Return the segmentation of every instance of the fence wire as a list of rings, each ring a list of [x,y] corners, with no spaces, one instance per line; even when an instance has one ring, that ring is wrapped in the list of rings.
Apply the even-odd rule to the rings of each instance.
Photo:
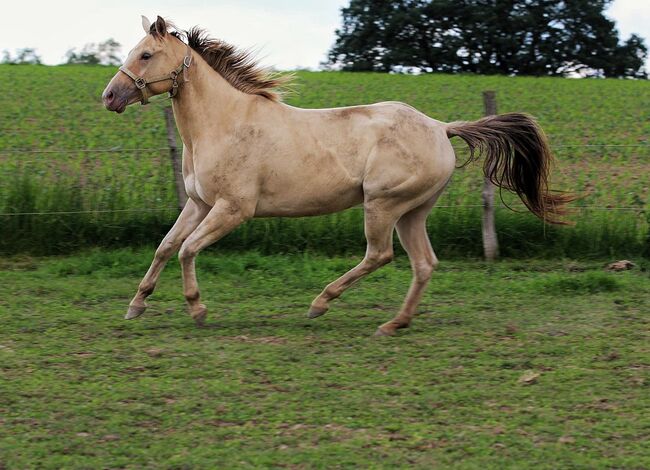
[[[8,156],[20,154],[66,154],[70,155],[84,153],[90,154],[131,153],[145,153],[170,152],[170,147],[121,148],[112,147],[110,148],[88,148],[74,149],[66,148],[24,149],[14,148],[0,149],[0,156]],[[0,217],[39,216],[71,215],[78,214],[95,214],[153,212],[178,211],[178,207],[150,208],[118,209],[106,210],[99,209],[95,210],[61,211],[9,212],[0,213]],[[580,148],[603,149],[639,149],[650,148],[650,143],[626,144],[566,144],[559,143],[550,145],[552,149],[575,149]],[[644,207],[623,206],[619,207],[603,206],[578,206],[571,209],[575,211],[610,211],[633,212],[646,212]],[[58,134],[63,132],[59,129],[45,129],[41,128],[33,130],[18,128],[3,129],[3,133],[32,133],[43,134],[47,133]],[[455,205],[436,205],[433,209],[459,209],[482,208],[484,204],[459,204]],[[453,146],[455,151],[464,151],[468,150],[466,146]],[[495,207],[499,209],[509,208],[502,204]],[[358,206],[352,209],[363,209]],[[557,137],[561,138],[566,136],[558,135]],[[594,157],[599,155],[593,153]]]
[[[13,148],[7,149],[0,149],[0,156],[8,156],[14,154],[47,154],[100,153],[131,153],[140,152],[138,153],[169,151],[169,147],[152,147],[150,148],[107,148],[59,149],[17,149]],[[552,144],[551,149],[572,148],[650,148],[650,144]],[[461,146],[453,146],[454,150],[459,151],[467,150],[467,147]]]
[[[10,212],[0,213],[0,217],[31,216],[63,215],[84,214],[132,213],[139,212],[153,212],[178,211],[178,207],[170,206],[169,207],[155,208],[124,209],[104,210],[55,211],[47,212]],[[596,206],[578,206],[570,208],[573,211],[592,211],[621,211],[644,212],[646,209],[642,207],[618,207]],[[451,209],[482,208],[484,204],[460,204],[456,205],[436,205],[432,209]],[[495,207],[497,209],[525,209],[525,207],[512,207],[501,204]],[[364,210],[360,205],[347,210]]]

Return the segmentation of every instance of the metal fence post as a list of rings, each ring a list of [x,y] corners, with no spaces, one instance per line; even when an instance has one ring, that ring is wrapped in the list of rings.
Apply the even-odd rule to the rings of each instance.
[[[495,208],[494,203],[495,185],[485,176],[482,194],[483,203],[482,234],[485,259],[492,261],[498,257],[499,253],[498,241],[495,224]],[[493,91],[485,91],[483,94],[485,112],[485,116],[497,115],[496,93]],[[489,167],[489,172],[493,169]]]
[[[182,210],[186,203],[188,198],[186,193],[182,172],[182,158],[178,150],[176,138],[176,130],[172,107],[165,107],[164,112],[166,123],[168,145],[170,149],[170,153],[178,202],[180,210]]]

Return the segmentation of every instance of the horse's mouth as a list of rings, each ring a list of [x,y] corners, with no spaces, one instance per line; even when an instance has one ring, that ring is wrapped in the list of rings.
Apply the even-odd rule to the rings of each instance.
[[[115,112],[119,114],[123,113],[128,105],[128,101],[124,99],[120,99],[114,101],[110,103],[105,103],[105,107],[108,111]]]

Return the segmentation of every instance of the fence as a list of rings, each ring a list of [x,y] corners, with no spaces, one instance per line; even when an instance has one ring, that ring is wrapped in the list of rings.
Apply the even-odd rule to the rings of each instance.
[[[11,199],[11,191],[4,194],[5,206],[0,215],[5,226],[12,226],[22,237],[30,230],[45,231],[44,236],[56,231],[51,223],[39,223],[34,219],[52,217],[71,227],[78,227],[87,234],[94,231],[98,242],[106,242],[99,234],[103,226],[127,226],[119,236],[121,242],[152,242],[160,236],[161,228],[169,227],[174,215],[186,200],[182,179],[180,158],[173,118],[169,107],[162,108],[167,145],[155,147],[55,149],[51,148],[35,149],[0,148],[0,158],[9,159],[20,157],[23,165],[30,161],[22,157],[33,155],[71,154],[80,155],[121,155],[126,154],[159,156],[161,164],[167,161],[168,171],[161,172],[170,178],[160,178],[161,186],[169,188],[169,181],[173,181],[174,197],[164,196],[160,204],[129,207],[116,207],[120,204],[109,201],[91,208],[83,208],[82,196],[72,194],[61,196],[36,195],[45,188],[20,189]],[[487,259],[497,258],[499,251],[496,223],[501,219],[506,225],[500,233],[506,242],[539,241],[539,237],[530,237],[530,233],[542,231],[549,243],[557,239],[555,229],[541,226],[529,218],[515,223],[512,215],[496,214],[506,206],[496,203],[494,187],[485,180],[482,195],[482,203],[441,203],[434,209],[434,219],[439,223],[446,221],[456,223],[460,212],[467,213],[468,218],[451,239],[464,240],[463,229],[470,234],[464,244],[476,243],[476,232],[472,224],[477,226],[482,214],[482,228],[483,252]],[[618,248],[627,246],[636,251],[645,249],[647,225],[646,206],[642,201],[636,205],[611,205],[583,204],[576,209],[582,213],[581,218],[591,218],[594,224],[610,224],[605,232],[592,230],[601,245],[608,243]],[[261,222],[254,228],[244,229],[232,243],[250,247],[253,239],[263,234],[270,249],[275,245],[268,240],[273,236],[284,238],[286,246],[291,243],[291,234],[297,236],[296,248],[315,246],[306,243],[304,239],[311,236],[317,238],[324,234],[312,227],[301,232],[297,227],[301,222],[283,220],[275,222]],[[360,246],[362,242],[360,231],[361,215],[331,216],[330,221],[320,222],[320,226],[340,235],[343,241],[339,246]],[[610,151],[633,150],[638,153],[650,148],[650,144],[558,144],[553,145],[553,149],[560,152],[575,149],[589,149],[597,152]],[[64,202],[62,210],[55,210],[56,204],[45,205],[46,209],[37,209],[36,199],[52,197]],[[485,114],[496,114],[495,93],[484,93]],[[26,130],[18,128],[4,128],[2,132],[33,135],[52,133],[47,129]],[[345,234],[332,228],[339,223],[355,226],[354,230],[347,226]],[[599,213],[631,214],[632,218],[598,216]],[[142,226],[139,233],[142,237],[128,234],[139,222]],[[430,230],[440,234],[441,239],[450,234],[430,225]],[[620,240],[610,243],[613,232],[619,232]],[[13,251],[15,244],[7,243],[3,251]],[[602,247],[593,251],[597,254],[604,255]],[[286,229],[290,235],[283,237],[280,232]],[[513,251],[511,247],[505,250],[507,255],[512,255]],[[457,145],[456,150],[461,153],[466,149]],[[517,238],[507,231],[519,231]],[[445,211],[456,216],[435,214]],[[564,243],[570,245],[572,237],[567,237]],[[34,193],[30,207],[30,191]],[[18,223],[7,222],[14,218]],[[470,254],[478,254],[473,248]],[[166,160],[161,157],[168,153]],[[358,212],[358,208],[350,212]]]

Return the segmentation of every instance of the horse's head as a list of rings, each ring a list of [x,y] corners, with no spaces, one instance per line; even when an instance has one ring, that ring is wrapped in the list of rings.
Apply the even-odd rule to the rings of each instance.
[[[128,105],[138,102],[147,104],[149,97],[167,92],[174,96],[179,85],[179,77],[191,64],[191,52],[188,46],[178,39],[175,35],[168,33],[166,21],[159,16],[153,26],[144,15],[141,22],[146,35],[130,52],[124,64],[108,84],[102,95],[105,107],[110,111],[122,113]]]

